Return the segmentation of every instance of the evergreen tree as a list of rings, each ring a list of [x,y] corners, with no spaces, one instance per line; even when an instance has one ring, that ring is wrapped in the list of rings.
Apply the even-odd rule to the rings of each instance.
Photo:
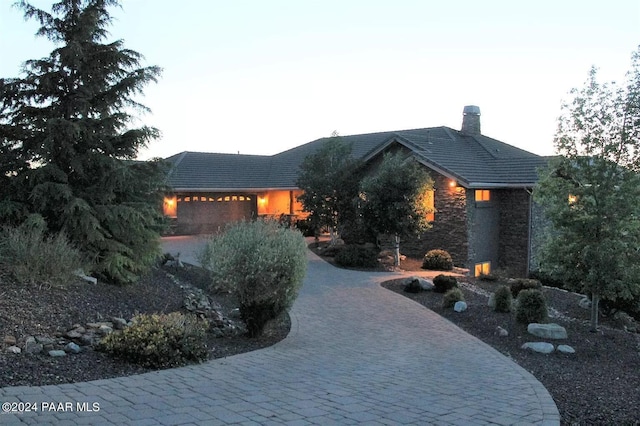
[[[560,119],[555,141],[556,149],[559,155],[542,174],[535,195],[553,225],[541,252],[540,271],[566,284],[569,289],[590,294],[592,302],[591,327],[594,332],[598,326],[598,305],[600,299],[616,302],[622,300],[640,305],[640,152],[640,50],[633,55],[633,66],[627,87],[618,87],[614,84],[598,83],[596,70],[592,69],[589,79],[582,89],[572,91],[573,101],[563,107],[564,114]]]
[[[164,181],[164,169],[160,161],[142,162],[133,161],[139,150],[160,134],[153,127],[132,128],[132,110],[147,111],[145,107],[134,100],[146,84],[156,81],[162,69],[156,67],[140,67],[142,55],[124,48],[122,39],[106,43],[111,18],[107,8],[119,6],[118,0],[62,0],[52,6],[51,14],[38,9],[23,0],[16,4],[24,11],[25,19],[36,19],[41,25],[37,35],[46,37],[57,46],[46,58],[25,61],[22,78],[0,79],[0,219],[4,222],[21,222],[30,212],[42,215],[50,233],[64,232],[93,262],[94,272],[118,283],[132,283],[152,262],[158,253],[160,190]]]
[[[310,213],[309,219],[313,227],[317,229],[325,226],[329,228],[333,242],[337,236],[337,231],[344,222],[354,223],[356,218],[356,206],[354,201],[358,195],[359,177],[359,162],[351,157],[351,146],[344,143],[335,131],[318,151],[306,157],[301,164],[297,182],[297,186],[303,190],[303,194],[298,197],[305,211]]]
[[[400,153],[392,154],[386,153],[382,162],[374,173],[361,181],[362,206],[362,213],[365,223],[376,233],[393,236],[395,241],[395,265],[400,266],[400,239],[405,236],[418,234],[427,230],[431,227],[427,219],[429,213],[433,212],[428,206],[427,199],[428,193],[433,190],[433,181],[422,165],[412,158],[406,158]]]

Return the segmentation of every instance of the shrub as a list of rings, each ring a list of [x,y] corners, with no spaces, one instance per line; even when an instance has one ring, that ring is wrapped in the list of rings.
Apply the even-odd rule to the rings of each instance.
[[[346,245],[335,255],[335,262],[339,265],[345,267],[373,268],[378,265],[377,256],[377,251],[366,247],[354,245]]]
[[[64,234],[45,235],[45,227],[43,221],[38,220],[38,216],[34,216],[18,228],[5,228],[0,231],[0,266],[7,271],[20,283],[63,285],[69,280],[74,279],[74,271],[84,268],[81,252],[69,242]]]
[[[516,310],[516,319],[517,321],[525,324],[546,322],[548,315],[546,302],[543,293],[537,289],[526,289],[521,291],[517,299]]]
[[[437,249],[435,250],[430,250],[424,257],[422,267],[423,269],[436,270],[453,270],[453,261],[450,254],[444,250]]]
[[[192,315],[187,315],[177,312],[167,314],[139,315],[133,318],[133,324],[120,332],[115,332],[108,335],[100,342],[99,349],[130,362],[153,368],[165,368],[183,365],[190,361],[200,362],[207,359],[208,353],[205,339],[208,323]]]
[[[437,293],[444,293],[453,288],[457,286],[457,279],[453,276],[449,276],[441,274],[437,276],[433,279],[434,289],[433,291]]]
[[[511,292],[514,299],[516,299],[521,291],[527,289],[538,289],[538,290],[542,288],[540,281],[533,279],[517,278],[519,279],[513,279],[509,281],[510,285]]]
[[[511,290],[506,286],[500,286],[494,294],[494,300],[495,302],[494,311],[499,312],[506,313],[511,312],[513,300]]]
[[[253,222],[239,222],[231,225],[221,234],[211,239],[206,245],[199,258],[203,266],[212,272],[212,286],[229,289],[238,300],[241,317],[247,326],[248,334],[253,337],[260,335],[265,325],[268,321],[276,318],[290,307],[297,296],[305,275],[307,262],[305,240],[299,231],[281,227],[274,221],[257,220]]]
[[[443,308],[450,308],[454,306],[456,302],[460,301],[464,301],[464,295],[461,289],[457,287],[449,289],[444,295],[443,298]]]

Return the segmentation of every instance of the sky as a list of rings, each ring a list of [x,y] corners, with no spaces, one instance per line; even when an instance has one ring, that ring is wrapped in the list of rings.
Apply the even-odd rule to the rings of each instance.
[[[631,63],[631,54],[640,46],[640,0],[435,1],[427,0],[180,0],[122,0],[122,9],[112,9],[111,40],[124,39],[125,47],[144,54],[143,66],[156,65],[164,69],[159,82],[148,85],[139,101],[151,109],[153,113],[139,116],[137,123],[157,127],[163,136],[141,151],[138,158],[166,157],[184,151],[272,155],[336,132],[343,135],[443,126],[460,129],[464,105],[480,106],[482,133],[539,155],[552,155],[556,120],[571,88],[583,86],[592,65],[598,67],[601,81],[623,81]],[[13,0],[0,0],[0,77],[19,77],[22,62],[46,56],[55,46],[45,39],[34,37],[39,26],[36,21],[24,21],[21,10],[11,7]],[[31,0],[31,4],[49,11],[52,0]]]

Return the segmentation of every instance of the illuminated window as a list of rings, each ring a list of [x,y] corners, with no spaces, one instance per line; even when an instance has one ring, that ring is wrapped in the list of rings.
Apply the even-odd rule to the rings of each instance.
[[[175,218],[177,218],[177,200],[175,196],[166,196],[168,197],[164,197],[163,210],[164,215],[168,217]]]
[[[435,220],[435,216],[434,199],[435,191],[431,190],[426,192],[425,199],[425,206],[430,212],[431,213],[427,213],[427,221],[432,222]]]
[[[490,201],[491,193],[490,195],[490,190],[475,190],[475,201],[478,202],[485,202]]]
[[[230,201],[231,197],[230,199],[230,196],[225,196],[224,199],[224,201]]]
[[[189,196],[185,197],[184,196],[184,200],[185,202],[189,202],[191,201],[191,197],[187,197]]]
[[[475,264],[474,277],[478,277],[482,275],[489,275],[491,272],[491,262],[484,262],[482,263],[477,263]]]

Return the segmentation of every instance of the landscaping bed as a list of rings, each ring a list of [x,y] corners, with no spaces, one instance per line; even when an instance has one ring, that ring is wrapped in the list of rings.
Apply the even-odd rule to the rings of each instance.
[[[469,333],[485,342],[533,374],[551,394],[559,409],[563,424],[640,424],[640,334],[625,332],[613,318],[602,317],[599,333],[589,332],[589,310],[579,307],[580,295],[553,288],[542,288],[551,312],[549,321],[565,327],[568,333],[568,340],[545,340],[556,345],[563,344],[569,345],[576,350],[576,354],[564,354],[557,352],[546,355],[521,349],[523,343],[544,340],[529,334],[526,325],[516,322],[514,313],[496,313],[488,305],[488,295],[504,283],[479,281],[465,278],[466,283],[460,284],[469,308],[460,313],[442,307],[443,295],[429,291],[414,294],[404,292],[403,280],[393,280],[383,283],[383,287],[408,297],[451,321]],[[498,333],[498,326],[508,331],[508,336],[502,338]],[[415,265],[419,262],[414,262],[402,266]]]
[[[68,341],[63,335],[75,325],[85,325],[92,322],[109,321],[114,317],[130,320],[137,313],[167,313],[177,311],[186,312],[183,306],[187,286],[207,287],[207,277],[203,270],[185,264],[185,268],[157,267],[135,284],[126,286],[117,286],[101,283],[93,284],[78,280],[67,284],[63,288],[37,284],[21,286],[0,271],[0,387],[25,385],[34,386],[79,382],[144,373],[151,370],[118,359],[84,345],[80,353],[57,357],[50,357],[46,350],[38,354],[16,354],[7,352],[12,337],[17,340],[16,346],[24,348],[24,340],[28,336],[48,336],[57,341]],[[289,318],[287,314],[270,323],[261,337],[251,338],[240,335],[229,337],[217,337],[212,333],[207,333],[207,345],[210,359],[225,357],[254,350],[272,345],[286,337],[290,328]],[[217,305],[224,317],[231,317],[237,302],[227,293],[206,293],[213,305]]]

